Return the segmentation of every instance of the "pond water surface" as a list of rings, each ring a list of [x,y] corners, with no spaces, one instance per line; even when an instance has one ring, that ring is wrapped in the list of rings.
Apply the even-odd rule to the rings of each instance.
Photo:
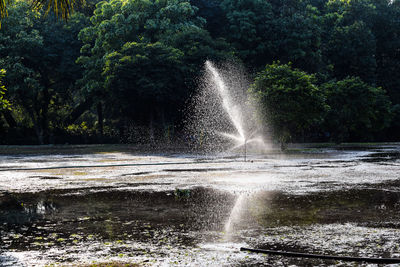
[[[0,155],[0,266],[43,266],[47,265],[74,266],[95,263],[132,263],[140,265],[220,266],[242,266],[333,265],[354,266],[352,262],[285,257],[241,252],[239,247],[246,247],[330,255],[364,257],[400,257],[400,144],[387,144],[378,146],[335,148],[310,148],[284,154],[250,155],[248,162],[232,155],[206,156],[183,154],[140,154],[127,151],[122,152],[92,153],[89,149],[76,153],[52,147],[51,153],[13,153]]]

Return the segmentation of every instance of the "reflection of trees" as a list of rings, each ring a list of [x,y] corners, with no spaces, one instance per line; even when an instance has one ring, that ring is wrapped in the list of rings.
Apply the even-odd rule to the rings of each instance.
[[[250,216],[245,214],[241,217],[248,218],[253,217],[260,226],[268,227],[320,224],[343,223],[352,222],[372,224],[376,223],[380,224],[384,221],[398,220],[400,207],[395,204],[399,202],[400,197],[399,193],[373,189],[349,190],[330,192],[316,193],[304,195],[291,195],[280,192],[276,192],[272,194],[265,192],[257,194],[248,201],[249,205]]]
[[[21,199],[17,197],[5,195],[0,201],[0,224],[4,223],[21,225],[22,224],[30,223],[38,219],[43,217],[45,215],[50,214],[57,210],[57,207],[54,202],[42,199],[34,200],[28,200],[25,202],[26,199]]]
[[[190,200],[189,198],[186,207],[185,205],[186,218],[186,222],[192,230],[222,231],[224,230],[224,226],[235,203],[234,202],[235,196],[227,192],[208,189],[198,188],[199,189],[192,190]]]

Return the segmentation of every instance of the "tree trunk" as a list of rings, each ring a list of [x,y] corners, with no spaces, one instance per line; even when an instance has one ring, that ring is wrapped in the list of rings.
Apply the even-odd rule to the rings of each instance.
[[[39,144],[42,145],[44,144],[43,131],[41,128],[41,126],[36,117],[35,114],[34,110],[29,110],[28,113],[32,120],[34,127],[34,128],[38,141]]]
[[[171,126],[167,125],[165,117],[165,112],[163,107],[161,107],[158,111],[160,119],[161,125],[163,132],[164,138],[166,143],[169,144],[171,143],[171,134],[170,127]]]
[[[100,101],[97,105],[98,124],[98,131],[100,142],[102,142],[103,136],[103,111],[102,104]]]
[[[150,143],[153,144],[155,143],[154,128],[154,116],[153,111],[150,111],[149,126],[149,135]]]
[[[48,90],[46,86],[46,89],[43,90],[44,102],[42,107],[41,108],[41,116],[42,114],[40,121],[42,132],[42,142],[44,143],[48,143],[49,141],[49,128],[48,111],[50,100],[50,95]]]
[[[10,110],[5,110],[3,111],[2,112],[2,113],[6,121],[10,128],[14,128],[17,127],[17,123]]]
[[[91,97],[87,97],[83,102],[79,103],[64,121],[64,125],[68,125],[72,124],[86,111],[91,107],[93,102],[93,98]]]

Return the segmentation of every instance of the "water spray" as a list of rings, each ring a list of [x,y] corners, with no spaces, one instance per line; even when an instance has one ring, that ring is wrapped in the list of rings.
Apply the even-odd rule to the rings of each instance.
[[[247,160],[247,140],[245,137],[244,142],[244,162],[248,161]]]
[[[201,131],[205,131],[208,137],[206,145],[212,149],[219,147],[226,150],[226,146],[229,142],[231,146],[227,151],[235,151],[239,160],[242,157],[245,163],[247,160],[247,143],[256,143],[260,147],[266,147],[258,130],[260,127],[256,119],[257,115],[257,110],[254,103],[249,98],[246,92],[249,84],[245,75],[231,67],[219,69],[210,61],[205,61],[205,75],[199,93],[194,99],[194,109],[189,111],[193,114],[193,119],[190,119],[190,131],[196,132]],[[260,136],[255,137],[256,133]]]

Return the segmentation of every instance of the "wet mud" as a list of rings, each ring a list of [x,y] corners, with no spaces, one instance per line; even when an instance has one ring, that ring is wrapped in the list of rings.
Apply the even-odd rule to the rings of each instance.
[[[355,263],[316,259],[294,258],[240,252],[240,247],[246,247],[330,255],[364,257],[400,257],[400,201],[399,150],[392,146],[356,151],[347,148],[341,155],[337,150],[299,159],[297,155],[276,160],[266,157],[253,156],[252,162],[207,163],[203,166],[193,165],[104,169],[93,171],[89,169],[75,170],[51,174],[41,171],[3,172],[0,178],[0,266],[63,266],[68,265],[83,266],[95,263],[113,262],[135,264],[139,266],[217,266],[286,266],[290,265],[301,266],[330,265],[351,266]],[[26,164],[13,158],[3,160],[7,165]],[[73,164],[74,155],[58,159]],[[10,175],[15,175],[14,180],[8,180]],[[160,157],[163,161],[173,159]],[[357,263],[364,266],[368,263]]]

